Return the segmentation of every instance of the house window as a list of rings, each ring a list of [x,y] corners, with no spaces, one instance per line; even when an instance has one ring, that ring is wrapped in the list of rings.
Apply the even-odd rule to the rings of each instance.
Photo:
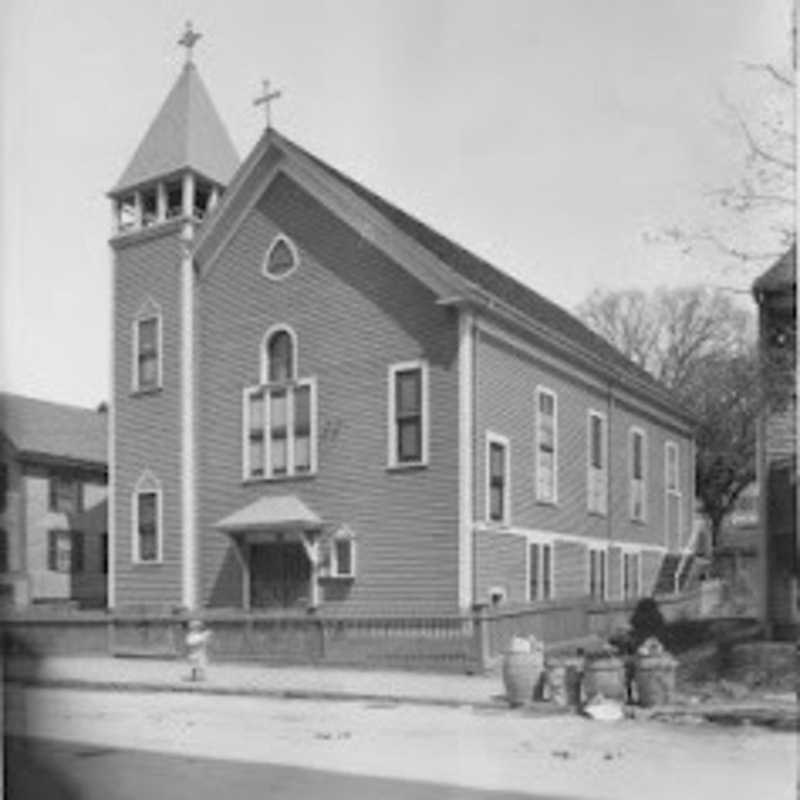
[[[161,331],[160,316],[153,315],[137,319],[134,326],[134,378],[133,387],[135,391],[145,391],[157,388],[161,385],[161,368],[160,349]]]
[[[606,599],[607,595],[606,587],[607,585],[607,553],[605,549],[595,548],[589,549],[589,594],[591,598],[602,601]]]
[[[65,513],[80,513],[83,509],[82,484],[80,480],[64,474],[54,473],[50,475],[49,488],[49,509],[54,512]]]
[[[70,531],[64,530],[50,530],[48,533],[48,570],[63,573],[70,573],[72,566],[72,535]]]
[[[509,479],[510,465],[510,448],[508,438],[487,431],[486,468],[486,517],[488,521],[504,524],[509,524],[510,516],[510,483]]]
[[[623,559],[622,582],[623,580],[622,593],[623,599],[629,599],[638,597],[641,593],[640,588],[640,578],[641,558],[639,553],[625,552],[623,555]]]
[[[159,563],[163,556],[163,517],[161,483],[149,472],[145,472],[137,483],[132,498],[132,555],[134,563]]]
[[[541,543],[531,542],[528,548],[529,562],[528,566],[529,574],[529,594],[528,599],[532,602],[552,599],[553,595],[553,556],[553,543]]]
[[[667,529],[667,546],[672,542],[680,542],[682,534],[682,504],[681,500],[682,496],[679,471],[679,448],[677,443],[669,440],[665,445],[665,479],[666,507],[665,522]]]
[[[536,393],[536,497],[539,502],[553,503],[557,502],[557,399],[555,393],[539,386]]]
[[[422,361],[417,361],[391,365],[389,369],[389,454],[388,463],[389,467],[422,466],[428,463],[428,375],[427,364]]]
[[[666,488],[668,493],[673,494],[680,495],[679,476],[679,454],[678,445],[674,442],[667,442],[665,446],[665,456]]]
[[[637,428],[631,428],[629,440],[629,466],[630,488],[629,492],[630,502],[630,516],[632,520],[642,522],[646,520],[646,445],[644,432]]]
[[[274,280],[279,280],[285,278],[299,266],[299,259],[297,251],[293,243],[284,236],[280,235],[274,239],[265,256],[262,268],[262,272],[265,276]]]
[[[603,514],[607,514],[607,442],[606,419],[605,415],[591,410],[588,419],[588,461],[587,502],[588,512]]]
[[[352,533],[346,528],[341,528],[334,536],[331,543],[330,566],[330,577],[337,578],[354,578],[356,570],[356,541]]]
[[[8,535],[5,529],[0,528],[0,573],[7,573],[9,569],[8,546],[9,548],[8,539]]]
[[[297,379],[296,339],[288,328],[281,328],[269,332],[265,339],[262,360],[262,375],[265,381],[259,386],[246,389],[244,396],[244,479],[265,478],[269,479],[310,474],[315,471],[316,445],[316,382],[312,379]]]

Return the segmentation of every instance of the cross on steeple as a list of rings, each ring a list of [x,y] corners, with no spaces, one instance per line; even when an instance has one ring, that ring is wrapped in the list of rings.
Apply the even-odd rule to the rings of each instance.
[[[191,21],[187,21],[186,24],[184,33],[178,41],[178,44],[186,48],[186,62],[189,63],[192,61],[192,54],[193,48],[202,35],[201,33],[194,31]]]
[[[263,105],[265,110],[266,124],[267,129],[271,127],[271,112],[270,103],[281,97],[282,93],[280,90],[270,91],[270,81],[265,79],[262,83],[262,92],[260,96],[254,99],[253,104],[256,106]]]

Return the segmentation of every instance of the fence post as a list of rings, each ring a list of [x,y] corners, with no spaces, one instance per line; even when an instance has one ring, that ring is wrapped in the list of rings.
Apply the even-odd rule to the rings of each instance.
[[[488,607],[486,603],[478,603],[473,606],[473,637],[474,657],[476,664],[476,671],[480,673],[484,672],[489,668],[491,656],[490,639],[490,622],[487,611]]]

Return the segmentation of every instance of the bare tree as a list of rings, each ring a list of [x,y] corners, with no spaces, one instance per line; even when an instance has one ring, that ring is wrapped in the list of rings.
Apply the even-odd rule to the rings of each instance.
[[[673,289],[660,288],[649,294],[638,290],[611,292],[596,290],[578,307],[577,313],[590,327],[673,391],[680,403],[695,416],[696,468],[696,494],[711,525],[713,541],[717,541],[721,525],[743,489],[755,479],[756,424],[761,404],[758,363],[753,313],[737,305],[728,293],[703,287]]]

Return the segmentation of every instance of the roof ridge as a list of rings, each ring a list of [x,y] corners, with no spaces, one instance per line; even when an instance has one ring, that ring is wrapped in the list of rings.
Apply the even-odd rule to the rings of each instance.
[[[67,403],[50,399],[20,394],[15,392],[5,391],[0,391],[0,400],[7,398],[27,402],[43,404],[57,407],[62,409],[66,409],[78,411],[83,411],[94,414],[98,414],[102,413],[95,408],[88,406],[78,405],[74,403]]]
[[[579,326],[582,333],[588,336],[593,345],[613,355],[618,362],[616,366],[638,376],[660,392],[674,393],[651,373],[633,361],[602,336],[593,330],[569,310],[543,295],[511,274],[488,261],[398,206],[288,138],[272,129],[276,139],[299,151],[303,155],[342,182],[352,190],[364,197],[385,216],[389,213],[390,222],[397,223],[391,216],[399,216],[428,236],[439,241],[440,246],[451,249],[474,262],[476,266],[486,271],[489,277],[498,277],[506,283],[511,283],[522,293],[534,298],[536,302],[547,306],[547,310],[558,316],[567,317],[572,325]],[[490,287],[480,286],[482,290],[489,292],[503,302],[514,305]],[[590,349],[588,343],[581,344],[568,332],[561,332],[571,341],[584,349]],[[461,271],[447,258],[435,253],[449,267],[457,272]],[[430,249],[425,242],[420,243]],[[518,308],[523,314],[530,315]]]

